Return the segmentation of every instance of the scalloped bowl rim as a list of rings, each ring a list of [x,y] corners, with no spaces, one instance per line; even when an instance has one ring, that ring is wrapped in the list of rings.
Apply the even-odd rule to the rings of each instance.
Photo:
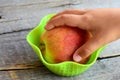
[[[56,14],[50,14],[46,16],[42,18],[42,19],[39,25],[29,32],[26,38],[27,42],[32,46],[33,46],[39,51],[39,55],[38,55],[41,59],[42,62],[46,65],[56,65],[57,66],[58,65],[71,64],[82,66],[86,67],[85,66],[87,67],[90,66],[95,63],[96,60],[99,55],[100,51],[101,51],[106,47],[104,46],[102,47],[97,50],[96,51],[95,57],[93,61],[90,63],[86,64],[82,64],[71,61],[67,61],[59,63],[56,63],[52,64],[54,63],[49,63],[44,59],[42,54],[38,46],[37,46],[29,40],[29,36],[37,29],[39,28],[40,30],[40,28],[43,24],[44,23],[45,24],[50,18],[51,17],[55,15]]]

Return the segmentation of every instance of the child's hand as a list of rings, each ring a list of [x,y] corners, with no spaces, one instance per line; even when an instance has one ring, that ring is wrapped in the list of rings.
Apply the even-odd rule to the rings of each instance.
[[[91,38],[81,47],[74,53],[73,58],[74,61],[79,62],[82,58],[86,58],[87,57],[93,52],[102,46],[112,41],[116,40],[120,38],[120,8],[116,9],[103,9],[87,10],[77,10],[77,9],[62,11],[64,12],[59,13],[51,19],[48,23],[45,28],[47,29],[45,30],[49,30],[55,27],[62,25],[66,25],[74,27],[78,27],[78,28],[86,30],[90,32],[92,36],[92,38]],[[85,54],[80,54],[83,53]]]

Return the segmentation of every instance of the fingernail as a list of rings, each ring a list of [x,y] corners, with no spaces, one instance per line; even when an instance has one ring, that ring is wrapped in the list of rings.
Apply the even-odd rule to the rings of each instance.
[[[55,27],[52,25],[46,25],[45,29],[49,30]]]
[[[76,62],[80,62],[82,59],[82,57],[77,54],[76,53],[73,57],[73,60]]]

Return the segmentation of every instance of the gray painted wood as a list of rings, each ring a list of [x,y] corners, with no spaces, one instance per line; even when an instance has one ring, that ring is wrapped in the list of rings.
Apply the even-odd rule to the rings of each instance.
[[[6,9],[2,8],[1,12],[2,10],[2,19],[0,19],[0,34],[10,32],[21,30],[27,29],[31,28],[29,29],[33,28],[38,25],[42,17],[46,15],[51,13],[55,13],[57,12],[68,8],[68,6],[59,7],[53,8],[42,8],[42,6],[38,5],[34,6],[30,6],[18,7],[11,7],[7,9],[5,8]]]
[[[29,31],[23,31],[19,32],[15,32],[13,33],[0,35],[0,66],[0,70],[4,70],[8,71],[12,69],[24,69],[22,70],[16,70],[12,72],[9,72],[9,75],[14,75],[21,80],[28,80],[26,79],[33,80],[42,79],[46,80],[50,78],[52,80],[69,80],[67,79],[74,80],[72,79],[79,80],[81,77],[81,80],[106,80],[108,78],[112,80],[119,80],[120,75],[119,77],[120,72],[119,72],[120,67],[119,63],[120,57],[111,58],[100,60],[97,61],[94,66],[91,67],[88,71],[81,75],[74,77],[69,77],[69,78],[57,76],[48,71],[42,64],[39,60],[35,53],[34,53],[25,40],[25,37],[28,32]],[[14,78],[14,76],[11,77]],[[29,69],[31,70],[26,70]],[[7,73],[6,76],[8,75]],[[8,80],[10,80],[9,78]],[[37,68],[38,67],[40,68]]]
[[[75,4],[81,2],[78,0],[79,1],[75,0],[28,0],[30,1],[24,0],[8,0],[10,1],[6,0],[1,0],[0,5],[1,3],[0,7],[5,7],[18,6],[22,6],[35,5],[41,5],[45,6],[48,5],[48,7],[51,6],[56,6],[54,5],[58,6],[60,5],[64,5],[69,4],[67,5],[71,4]]]
[[[119,5],[116,0],[114,2],[116,3],[113,3],[113,0],[108,1],[104,1],[104,4],[103,1],[94,0],[88,4],[87,1],[83,0],[79,1],[78,0],[76,1],[72,0],[74,1],[65,1],[61,2],[53,1],[54,2],[50,1],[40,1],[40,3],[36,4],[34,4],[38,2],[37,1],[33,2],[34,1],[29,2],[25,0],[21,1],[18,2],[16,1],[10,3],[9,1],[5,3],[5,1],[1,1],[2,7],[0,7],[0,14],[2,15],[2,19],[0,19],[0,34],[4,34],[5,33],[18,31],[23,30],[31,29],[38,25],[42,17],[50,13],[56,13],[65,9],[72,8],[99,8],[99,4],[102,7],[115,7],[115,6],[119,7]],[[120,51],[120,41],[116,41],[115,43],[111,43],[105,50],[104,54],[108,55],[106,54],[110,53],[109,54],[115,53],[114,52],[118,54]],[[8,4],[7,5],[9,4],[9,6],[5,7],[6,6],[2,6],[2,5],[6,4],[4,5]],[[47,5],[45,7],[43,3],[44,3],[46,2]],[[30,4],[31,2],[31,5],[27,5],[28,4]],[[54,5],[50,5],[52,4],[54,3]],[[24,5],[27,4],[25,5],[27,6],[22,6]],[[60,5],[65,5],[63,6]],[[112,45],[117,45],[115,46]],[[103,55],[102,53],[101,56]],[[15,4],[17,5],[14,5]]]
[[[0,17],[1,15],[0,22],[0,80],[49,80],[98,80],[119,80],[120,78],[120,57],[109,58],[105,58],[107,57],[116,55],[120,55],[120,40],[115,41],[107,45],[106,49],[100,54],[100,57],[106,59],[99,60],[87,71],[81,75],[80,75],[73,77],[64,77],[58,76],[48,71],[39,60],[35,53],[27,43],[25,39],[25,38],[29,31],[39,24],[40,21],[42,17],[48,14],[52,13],[56,13],[66,9],[75,8],[83,9],[94,8],[120,8],[120,1],[118,0],[91,0],[93,1],[85,0],[0,0]],[[21,70],[16,70],[16,69],[20,69]]]
[[[0,66],[3,66],[17,64],[30,64],[35,62],[39,60],[36,55],[34,51],[32,49],[28,44],[29,43],[27,43],[25,38],[29,31],[28,29],[28,31],[24,31],[11,33],[7,34],[0,35],[0,59],[1,63],[0,61]],[[101,52],[101,57],[104,57],[104,55],[109,54],[114,54],[113,52],[119,53],[120,48],[119,46],[118,48],[116,47],[108,46],[102,54]],[[117,45],[120,46],[119,44],[118,45],[119,41],[117,44],[113,43],[114,44],[117,46]],[[116,49],[111,49],[114,48]]]
[[[25,31],[22,31],[24,32],[18,32],[10,34],[8,34],[0,35],[0,66],[4,66],[3,67],[8,65],[23,64],[29,64],[37,62],[35,61],[39,61],[39,60],[36,55],[27,43],[25,39],[26,34],[29,32]]]
[[[1,70],[0,72],[0,80],[11,80],[11,78],[8,72],[6,71],[2,72]]]
[[[91,0],[93,1],[85,0],[77,0],[75,1],[79,1],[77,5],[72,5],[69,7],[74,8],[80,8],[85,9],[88,8],[86,9],[90,8],[88,9],[101,8],[120,8],[120,1],[118,0]]]
[[[120,39],[115,41],[114,41],[108,44],[107,45],[107,46],[104,50],[100,55],[100,57],[104,57],[111,56],[119,55],[120,57]]]
[[[111,58],[97,61],[94,65],[85,72],[83,74],[72,77],[66,77],[58,76],[52,73],[46,68],[44,66],[32,69],[24,70],[13,70],[10,72],[9,70],[9,75],[14,75],[10,77],[13,78],[18,78],[18,80],[119,80],[120,78],[120,64],[119,66],[120,57],[115,57],[117,58]],[[8,75],[7,77],[9,77]],[[8,80],[10,80],[9,78]]]
[[[42,17],[48,14],[52,13],[56,13],[66,9],[75,8],[83,9],[86,8],[113,8],[111,7],[115,8],[119,8],[120,6],[120,1],[118,0],[108,0],[110,1],[106,0],[105,1],[103,0],[91,0],[93,1],[85,0],[60,0],[62,1],[54,0],[29,0],[31,1],[24,0],[20,1],[22,0],[17,1],[19,0],[1,0],[0,3],[0,16],[2,16],[2,19],[0,19],[0,33],[4,33],[9,32],[31,28],[35,27],[39,22]]]
[[[52,13],[56,13],[65,9],[74,8],[84,9],[85,8],[107,8],[114,7],[112,8],[119,7],[120,2],[117,0],[105,0],[107,1],[101,0],[92,0],[92,1],[88,3],[88,0],[66,0],[61,1],[51,0],[52,1],[46,0],[39,0],[41,1],[36,0],[32,1],[34,0],[29,1],[25,0],[20,1],[14,0],[15,1],[9,0],[11,1],[3,0],[0,3],[1,4],[0,11],[0,15],[2,15],[2,19],[0,19],[0,34],[4,34],[5,33],[17,31],[31,29],[38,25],[42,17],[48,14]],[[120,51],[120,42],[119,40],[117,41],[112,43],[108,45],[108,46],[105,50],[104,54],[113,53],[117,53],[117,55]],[[117,46],[114,46],[115,45]],[[102,54],[101,55],[102,57]]]

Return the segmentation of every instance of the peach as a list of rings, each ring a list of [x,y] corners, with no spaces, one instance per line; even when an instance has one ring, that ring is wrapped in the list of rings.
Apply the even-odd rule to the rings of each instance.
[[[67,61],[73,61],[73,53],[88,40],[89,36],[88,38],[88,32],[84,30],[82,30],[76,27],[62,26],[60,26],[48,31],[46,31],[42,34],[41,39],[42,39],[45,46],[45,48],[46,49],[42,50],[43,56],[47,62],[52,63],[57,63]],[[85,59],[79,63],[85,63],[87,62],[89,58],[87,58]]]

